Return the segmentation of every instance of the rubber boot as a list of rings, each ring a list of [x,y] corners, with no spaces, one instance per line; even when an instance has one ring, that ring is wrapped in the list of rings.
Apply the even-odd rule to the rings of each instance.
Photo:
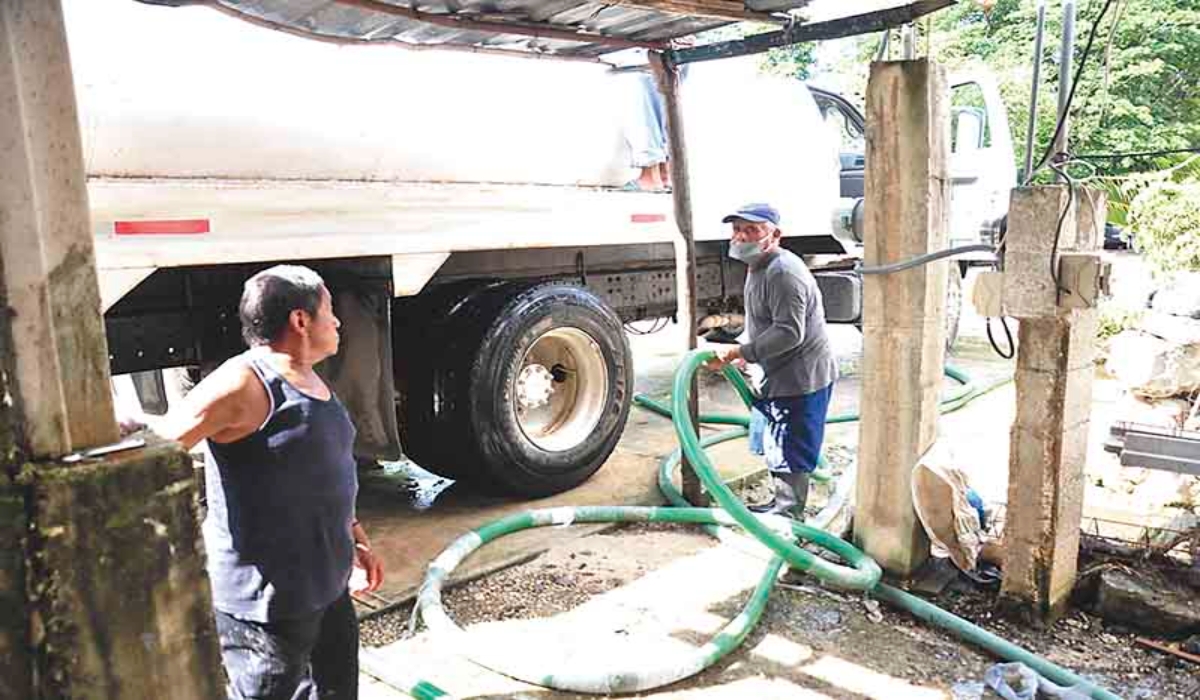
[[[782,515],[803,521],[809,486],[809,477],[807,473],[771,472],[774,489],[774,497],[766,504],[750,506],[751,511],[757,513]]]

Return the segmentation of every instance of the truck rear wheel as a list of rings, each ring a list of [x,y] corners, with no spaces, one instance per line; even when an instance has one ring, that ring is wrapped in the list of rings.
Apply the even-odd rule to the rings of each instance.
[[[617,444],[628,415],[632,374],[630,353],[619,318],[595,296],[582,288],[563,283],[531,284],[501,284],[459,295],[420,343],[431,350],[423,354],[426,365],[409,367],[403,423],[404,450],[420,465],[436,473],[472,482],[486,489],[522,496],[542,496],[569,489],[586,480],[602,465]]]

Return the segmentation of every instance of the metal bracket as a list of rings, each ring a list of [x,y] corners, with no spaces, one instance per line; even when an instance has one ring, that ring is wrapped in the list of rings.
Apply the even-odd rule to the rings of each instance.
[[[1111,264],[1093,253],[1080,253],[1066,252],[1059,255],[1059,281],[1060,287],[1059,306],[1063,308],[1084,309],[1096,307],[1101,300],[1111,294]]]

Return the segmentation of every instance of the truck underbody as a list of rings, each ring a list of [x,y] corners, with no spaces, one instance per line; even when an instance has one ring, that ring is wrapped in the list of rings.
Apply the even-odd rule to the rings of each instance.
[[[359,430],[355,451],[363,460],[391,460],[406,455],[433,471],[502,492],[551,493],[579,483],[598,468],[616,444],[629,410],[632,370],[623,324],[676,313],[676,249],[664,196],[594,190],[490,186],[474,197],[492,197],[484,209],[429,206],[443,186],[420,185],[423,200],[400,199],[377,184],[350,186],[357,197],[388,205],[341,218],[290,198],[252,216],[232,208],[228,198],[199,234],[161,233],[183,220],[200,193],[192,183],[158,194],[162,219],[146,220],[120,208],[112,191],[149,185],[111,182],[98,184],[97,251],[110,286],[105,300],[110,361],[114,375],[186,367],[196,376],[244,350],[238,313],[242,282],[257,271],[278,263],[307,264],[325,277],[342,321],[342,350],[321,369],[349,409]],[[697,240],[697,318],[737,319],[741,309],[745,266],[730,260],[725,239]],[[820,275],[830,321],[852,323],[859,320],[860,295],[857,277],[843,270]],[[784,242],[801,255],[845,252],[834,237],[796,237]],[[144,405],[163,405],[162,375],[138,378]],[[238,183],[233,200],[266,201],[257,189]],[[367,245],[384,254],[329,257],[329,251],[348,252]],[[306,226],[326,235],[297,234],[294,226],[307,206]],[[287,195],[324,188],[308,184],[282,184]],[[507,247],[486,247],[481,222]],[[524,195],[499,208],[503,193]],[[587,219],[602,206],[606,219]]]

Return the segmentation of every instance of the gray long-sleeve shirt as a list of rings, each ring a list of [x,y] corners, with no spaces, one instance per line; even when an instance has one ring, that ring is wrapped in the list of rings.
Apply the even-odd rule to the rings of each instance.
[[[769,398],[798,396],[822,389],[837,379],[837,364],[827,335],[821,294],[814,277],[797,255],[785,249],[779,249],[749,269],[744,288],[744,303],[749,341],[740,347],[743,358],[762,367],[765,377],[761,395]]]

